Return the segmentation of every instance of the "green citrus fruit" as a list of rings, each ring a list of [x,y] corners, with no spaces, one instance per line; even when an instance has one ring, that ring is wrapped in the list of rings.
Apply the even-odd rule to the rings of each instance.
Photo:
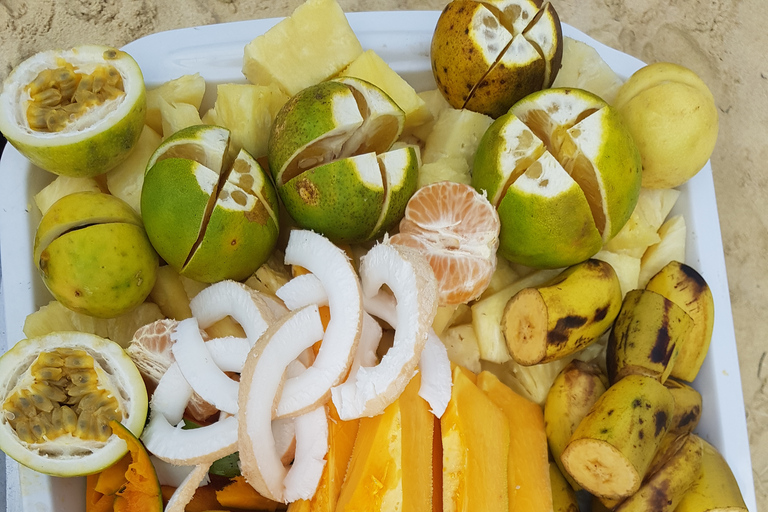
[[[42,473],[60,476],[74,476],[90,474],[111,466],[127,452],[126,444],[112,432],[109,422],[115,419],[137,436],[143,431],[148,408],[147,392],[141,375],[131,360],[118,344],[91,334],[72,332],[58,332],[20,341],[0,358],[0,398],[4,415],[0,427],[0,449],[20,463]]]
[[[33,248],[34,262],[46,286],[58,301],[74,311],[101,318],[116,317],[129,311],[145,300],[155,283],[158,257],[148,240],[139,217],[128,204],[112,196],[98,192],[80,192],[65,196],[52,205],[43,217],[38,227]]]
[[[66,51],[49,51],[38,53],[17,66],[5,80],[0,98],[0,131],[10,143],[34,164],[56,174],[77,177],[93,176],[104,173],[126,159],[141,133],[146,113],[145,87],[141,70],[132,57],[123,51],[104,46],[86,45]]]

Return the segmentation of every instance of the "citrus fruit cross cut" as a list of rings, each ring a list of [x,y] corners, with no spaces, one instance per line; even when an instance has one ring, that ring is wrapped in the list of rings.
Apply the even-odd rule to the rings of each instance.
[[[146,390],[140,374],[129,358],[118,344],[91,334],[71,332],[59,332],[40,337],[22,340],[0,358],[0,448],[17,461],[37,471],[58,476],[72,476],[90,474],[110,466],[126,453],[126,445],[113,434],[108,422],[118,420],[136,435],[140,434],[145,422],[148,404]]]
[[[499,253],[511,261],[538,268],[555,268],[568,266],[585,260],[593,255],[623,227],[636,205],[640,190],[641,170],[640,157],[636,146],[615,110],[598,97],[579,89],[547,89],[530,95],[514,105],[510,112],[496,120],[482,138],[474,162],[473,187],[484,193],[497,209],[501,222]]]
[[[278,236],[277,196],[271,182],[262,168],[245,150],[240,150],[233,162],[228,160],[229,131],[220,127],[199,125],[181,130],[164,141],[149,160],[141,197],[141,210],[149,239],[162,258],[182,275],[204,282],[213,282],[225,279],[243,280],[251,274],[270,256]]]
[[[528,94],[551,86],[560,67],[562,55],[563,41],[559,18],[552,4],[529,0],[493,0],[487,1],[455,0],[448,4],[438,20],[431,44],[431,57],[433,74],[438,88],[453,108],[473,110],[496,118],[505,113],[516,102]]]
[[[108,171],[126,158],[141,134],[146,114],[145,88],[141,70],[131,56],[122,51],[104,46],[88,45],[65,51],[49,51],[38,53],[17,66],[5,80],[0,98],[0,130],[10,143],[34,164],[53,173],[76,177],[94,176]]]
[[[405,146],[390,150],[402,131],[405,113],[385,93],[371,83],[349,76],[315,85],[300,92],[285,104],[275,119],[270,137],[268,155],[270,167],[279,193],[287,210],[300,226],[317,231],[337,242],[359,242],[377,237],[399,220],[409,198],[416,189],[420,159],[417,146]]]

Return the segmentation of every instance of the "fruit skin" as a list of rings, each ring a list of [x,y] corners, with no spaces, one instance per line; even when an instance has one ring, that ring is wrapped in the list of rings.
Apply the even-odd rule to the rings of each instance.
[[[683,383],[669,378],[664,384],[672,394],[675,404],[673,416],[671,421],[670,432],[679,434],[691,432],[695,429],[698,424],[701,417],[702,409],[702,396],[697,390]]]
[[[579,512],[578,502],[574,491],[566,480],[558,467],[554,462],[549,462],[550,479],[552,492],[553,512]]]
[[[146,97],[142,72],[137,63],[127,53],[104,46],[86,45],[75,48],[70,52],[45,52],[54,55],[58,53],[69,54],[75,52],[83,55],[89,52],[100,55],[108,51],[115,51],[130,73],[126,78],[130,78],[137,90],[134,94],[128,95],[123,101],[132,101],[132,107],[107,129],[102,130],[86,138],[80,137],[81,132],[68,136],[59,133],[55,138],[35,138],[19,128],[15,121],[11,121],[9,99],[4,98],[5,92],[0,95],[0,130],[8,141],[12,145],[35,165],[55,174],[74,177],[91,177],[104,173],[125,160],[138,140],[144,125],[146,113]],[[16,78],[14,71],[5,80],[3,90],[11,94],[12,84]],[[14,70],[22,74],[23,63]]]
[[[683,497],[675,512],[700,512],[709,511],[748,512],[737,482],[728,464],[722,456],[710,443],[703,441],[703,453],[700,473],[690,489]]]
[[[138,217],[126,203],[105,193],[83,192],[64,197],[51,207],[39,225],[34,248],[35,264],[44,283],[57,300],[73,311],[101,318],[112,318],[126,313],[144,301],[155,283],[158,257],[149,241]]]
[[[530,365],[549,362],[566,356],[591,344],[610,327],[621,307],[621,290],[617,275],[610,265],[598,260],[588,260],[567,269],[546,285],[522,290],[510,299],[505,308],[502,320],[502,328],[510,354],[519,364]]]
[[[633,495],[640,487],[644,476],[662,439],[668,430],[674,409],[674,401],[670,392],[654,378],[638,375],[629,375],[610,387],[597,401],[575,431],[561,458],[566,470],[584,489],[597,496],[612,499],[621,499]]]
[[[561,456],[567,445],[573,433],[598,399],[607,389],[609,385],[607,378],[596,364],[577,360],[573,360],[559,373],[551,386],[544,405],[544,411],[545,429],[549,446],[553,459],[563,476],[574,490],[582,489],[565,470],[561,460]]]
[[[609,337],[606,356],[606,364],[610,381],[614,383],[628,374],[641,374],[656,378],[662,383],[666,381],[676,362],[680,348],[686,341],[693,324],[691,317],[681,308],[671,301],[659,294],[648,290],[631,290],[626,296]]]
[[[677,261],[672,261],[654,276],[650,280],[646,286],[646,290],[655,291],[681,307],[693,319],[693,325],[689,334],[680,348],[680,352],[670,374],[674,377],[691,383],[696,377],[706,356],[711,341],[714,324],[714,302],[711,290],[702,276],[693,268]]]
[[[706,84],[692,71],[682,66],[665,62],[647,65],[631,76],[618,92],[615,104],[640,150],[643,166],[643,188],[672,188],[680,185],[695,175],[708,160],[715,146],[718,130],[718,114],[714,99]]]
[[[699,437],[692,434],[687,434],[675,441],[675,448],[672,453],[658,470],[647,476],[644,483],[638,491],[620,504],[615,510],[619,512],[642,512],[650,510],[657,512],[671,512],[675,510],[680,501],[693,484],[701,468],[703,448],[703,441]]]

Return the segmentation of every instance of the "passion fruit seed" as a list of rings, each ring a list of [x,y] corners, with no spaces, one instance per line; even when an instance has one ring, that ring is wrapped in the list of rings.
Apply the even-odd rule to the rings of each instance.
[[[64,130],[68,124],[85,114],[89,109],[125,95],[122,77],[119,71],[111,65],[98,65],[91,74],[78,73],[73,65],[60,58],[57,61],[58,68],[42,70],[26,87],[31,99],[28,105],[26,114],[30,127],[35,130],[45,132],[58,132]],[[104,51],[104,58],[108,60],[110,51]]]
[[[122,414],[119,402],[110,392],[99,387],[99,379],[94,358],[84,350],[69,348],[59,348],[52,351],[42,352],[29,369],[34,381],[7,397],[2,406],[5,417],[21,441],[28,443],[41,443],[68,434],[81,439],[106,442],[113,432],[109,425],[110,420],[122,421]]]

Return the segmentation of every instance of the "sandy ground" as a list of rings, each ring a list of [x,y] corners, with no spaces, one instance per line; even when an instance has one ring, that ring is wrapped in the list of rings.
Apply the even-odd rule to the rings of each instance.
[[[759,0],[561,0],[554,3],[562,19],[605,43],[649,62],[665,60],[685,65],[697,72],[711,87],[720,111],[720,136],[712,158],[741,367],[759,509],[768,512],[768,369],[765,365],[768,297],[765,275],[768,250],[768,188],[768,175],[763,169],[768,157],[768,66],[762,52],[768,45],[768,1]],[[125,0],[118,2],[103,0],[0,0],[0,79],[5,77],[14,64],[40,50],[86,43],[98,43],[119,46],[144,35],[175,28],[239,20],[288,15],[301,0],[254,1],[240,0]],[[446,0],[339,0],[346,11],[413,9],[442,9]]]

